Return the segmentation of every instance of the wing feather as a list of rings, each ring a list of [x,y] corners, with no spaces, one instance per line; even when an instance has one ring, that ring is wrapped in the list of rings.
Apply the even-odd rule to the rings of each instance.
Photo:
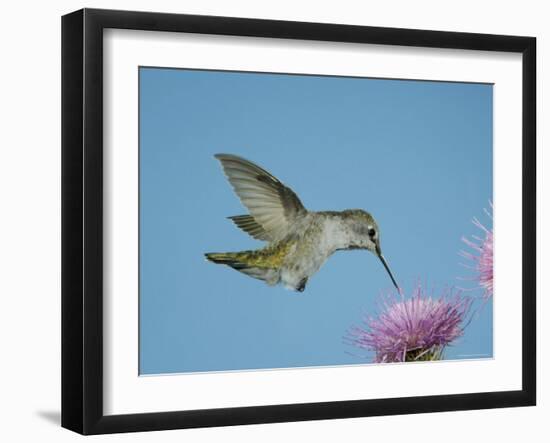
[[[260,240],[269,241],[270,237],[269,236],[262,226],[257,223],[252,216],[248,215],[242,215],[238,216],[227,217],[230,219],[241,229],[246,232],[254,238]]]
[[[226,176],[241,201],[248,209],[253,220],[265,232],[259,232],[251,228],[247,230],[233,219],[237,225],[254,237],[269,240],[280,239],[288,233],[289,227],[294,221],[296,217],[307,212],[297,195],[270,173],[259,166],[243,158],[229,154],[218,154],[214,155],[221,163]]]

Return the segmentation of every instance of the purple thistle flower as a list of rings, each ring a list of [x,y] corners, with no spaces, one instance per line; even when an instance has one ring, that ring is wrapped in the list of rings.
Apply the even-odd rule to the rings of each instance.
[[[349,343],[359,348],[375,352],[374,362],[381,363],[419,361],[442,360],[444,348],[463,334],[464,328],[462,324],[470,308],[471,298],[463,297],[460,292],[447,289],[441,298],[435,298],[427,295],[419,283],[413,291],[412,296],[406,300],[403,295],[388,296],[382,299],[382,311],[377,318],[368,317],[363,320],[365,327],[355,326],[350,329],[346,338]]]
[[[486,299],[490,298],[493,294],[493,230],[486,227],[475,217],[473,220],[474,225],[479,228],[484,232],[484,239],[477,236],[472,236],[473,240],[463,237],[462,241],[472,249],[474,250],[474,253],[462,251],[460,253],[463,257],[473,262],[473,266],[466,266],[476,271],[476,277],[474,278],[478,283],[480,287],[484,289],[483,298]],[[491,214],[486,210],[485,212],[492,218]],[[491,210],[493,208],[491,203]]]

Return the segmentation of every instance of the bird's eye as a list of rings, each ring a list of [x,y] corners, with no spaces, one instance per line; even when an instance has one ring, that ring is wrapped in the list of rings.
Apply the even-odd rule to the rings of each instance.
[[[368,230],[368,234],[371,238],[375,236],[376,232],[374,228],[369,228]]]

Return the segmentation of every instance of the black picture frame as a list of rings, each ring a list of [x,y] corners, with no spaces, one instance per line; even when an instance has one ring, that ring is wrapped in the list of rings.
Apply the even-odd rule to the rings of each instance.
[[[192,15],[84,9],[63,16],[62,21],[62,426],[82,434],[94,434],[339,418],[524,406],[536,405],[536,38],[526,37],[401,29]],[[310,40],[509,52],[522,54],[523,75],[522,120],[523,178],[522,352],[522,390],[513,391],[314,403],[118,415],[103,415],[103,301],[102,297],[103,241],[103,87],[103,30],[108,28]]]

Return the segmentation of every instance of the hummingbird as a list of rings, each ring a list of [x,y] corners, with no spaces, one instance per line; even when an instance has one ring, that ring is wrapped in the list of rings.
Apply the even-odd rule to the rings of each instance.
[[[350,209],[342,211],[307,211],[295,192],[266,170],[250,161],[238,156],[229,154],[216,154],[215,158],[219,161],[229,182],[242,203],[248,210],[250,214],[227,217],[238,227],[255,239],[268,243],[261,249],[236,252],[214,253],[205,253],[206,259],[214,263],[226,265],[251,277],[262,280],[270,286],[281,283],[287,288],[300,292],[304,291],[309,280],[335,251],[360,249],[367,250],[375,254],[381,261],[395,287],[400,291],[399,287],[381,250],[379,226],[371,214],[361,209]]]

